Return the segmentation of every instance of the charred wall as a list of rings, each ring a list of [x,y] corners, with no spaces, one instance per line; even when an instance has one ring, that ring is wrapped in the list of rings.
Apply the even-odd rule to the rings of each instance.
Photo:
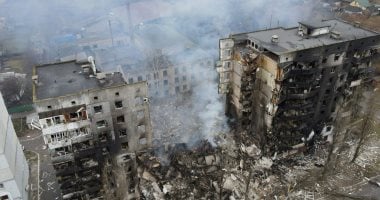
[[[353,91],[360,85],[365,85],[370,79],[373,70],[371,66],[371,59],[377,52],[380,37],[378,35],[350,41],[337,41],[331,44],[297,51],[278,56],[272,52],[258,48],[241,35],[221,40],[220,49],[221,64],[218,69],[220,76],[220,83],[219,92],[227,94],[226,112],[237,119],[241,128],[249,130],[255,137],[263,150],[268,153],[276,151],[285,151],[300,143],[313,144],[313,139],[308,138],[314,132],[319,133],[323,127],[333,122],[339,111],[339,105],[344,101],[350,98]]]
[[[102,89],[86,91],[80,93],[59,97],[42,100],[35,102],[39,116],[39,125],[42,129],[44,140],[48,147],[51,154],[51,158],[64,199],[84,199],[103,198],[106,192],[103,186],[105,184],[104,169],[106,169],[108,164],[117,169],[121,169],[121,164],[117,162],[111,162],[118,154],[143,150],[151,146],[152,133],[150,122],[148,103],[144,99],[147,95],[147,88],[145,82],[135,83],[136,84],[123,85]],[[133,183],[129,171],[125,171],[125,177],[129,179],[123,182]],[[117,177],[118,173],[112,175]],[[119,192],[124,190],[121,187]]]
[[[280,87],[277,110],[273,116],[273,121],[271,125],[265,124],[266,134],[267,138],[264,142],[273,141],[273,144],[266,143],[272,151],[284,151],[299,143],[307,143],[310,141],[305,141],[312,131],[320,132],[325,125],[333,122],[338,112],[339,102],[348,98],[357,85],[352,85],[356,80],[357,84],[364,84],[371,77],[371,65],[370,61],[372,57],[377,51],[370,47],[374,44],[374,38],[366,38],[368,39],[357,40],[297,52],[294,59],[290,62],[278,64],[283,73],[281,78],[276,80]],[[253,123],[253,126],[260,130],[263,126],[260,125],[260,113],[261,108],[256,108],[256,119]],[[257,98],[262,106],[267,100],[262,101],[261,98]],[[265,90],[261,86],[260,91]],[[260,85],[260,81],[255,83]]]

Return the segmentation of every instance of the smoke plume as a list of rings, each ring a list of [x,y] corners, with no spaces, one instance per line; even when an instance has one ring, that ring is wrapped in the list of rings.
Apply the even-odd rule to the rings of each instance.
[[[0,18],[2,22],[0,38],[0,43],[6,40],[10,37],[27,38],[28,42],[27,48],[33,49],[43,53],[39,62],[44,63],[53,61],[60,57],[77,53],[84,50],[74,42],[64,42],[68,40],[85,39],[90,34],[89,28],[101,21],[90,33],[100,37],[123,36],[130,36],[133,31],[136,37],[143,37],[147,35],[139,35],[139,31],[147,30],[148,25],[154,25],[167,35],[166,39],[157,37],[153,41],[165,43],[165,47],[181,47],[186,48],[186,61],[191,63],[202,58],[211,58],[216,62],[218,55],[219,39],[225,37],[232,33],[246,32],[282,26],[286,27],[295,25],[299,21],[314,17],[315,13],[314,9],[318,2],[310,0],[173,0],[151,0],[131,1],[129,14],[126,6],[128,1],[120,0],[76,0],[72,1],[62,0],[19,0],[0,2]],[[189,99],[190,104],[177,108],[167,109],[167,116],[179,116],[167,123],[172,132],[174,142],[185,142],[193,145],[198,140],[206,139],[213,143],[214,136],[228,131],[224,114],[224,103],[217,90],[217,74],[213,66],[205,66],[193,65],[188,73],[195,74],[197,78],[192,94]],[[126,47],[120,48],[122,55],[137,55],[135,46],[144,44],[133,44],[130,40]],[[129,65],[115,62],[111,66],[128,66],[128,70],[139,70],[140,64]],[[181,62],[182,58],[172,53],[169,58],[175,63]],[[174,41],[173,29],[186,38]],[[160,48],[148,45],[143,47],[142,56],[145,50]],[[144,57],[133,56],[137,63],[144,62]],[[149,36],[155,36],[156,32],[152,31]],[[168,130],[153,130],[157,132],[164,132]],[[8,43],[9,47],[16,44]],[[179,125],[176,119],[181,121]]]

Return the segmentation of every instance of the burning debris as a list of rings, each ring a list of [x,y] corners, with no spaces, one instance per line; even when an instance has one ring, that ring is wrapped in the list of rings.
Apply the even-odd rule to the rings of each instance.
[[[323,170],[327,154],[326,147],[321,146],[317,147],[314,155],[305,155],[301,154],[278,158],[271,158],[263,156],[258,148],[254,145],[245,144],[245,141],[236,141],[230,136],[226,136],[229,142],[214,148],[208,141],[201,141],[191,148],[184,144],[177,144],[162,148],[160,153],[168,155],[168,163],[161,162],[160,158],[154,156],[154,151],[141,153],[137,156],[139,183],[142,199],[285,199],[289,196],[293,199],[300,199],[325,196],[334,188],[334,184],[341,185],[341,181],[354,180],[355,175],[345,179],[343,174],[348,172],[341,172],[322,182],[314,180],[319,175],[312,175]],[[354,188],[346,187],[348,191]]]
[[[284,175],[283,171],[277,170],[275,166],[280,162],[261,155],[261,151],[254,144],[248,145],[241,142],[236,142],[231,135],[225,135],[227,143],[222,144],[217,147],[213,147],[209,141],[205,140],[200,141],[190,148],[184,144],[178,144],[166,146],[156,149],[160,155],[164,154],[168,156],[163,162],[152,152],[144,152],[137,156],[138,170],[138,175],[140,179],[140,189],[145,199],[262,199],[271,194],[281,194],[282,186],[280,181],[280,176]]]
[[[261,150],[256,145],[253,137],[245,132],[234,131],[229,134],[223,134],[218,137],[222,142],[217,146],[213,146],[208,140],[201,140],[190,146],[184,143],[173,144],[156,147],[150,152],[138,153],[137,157],[139,184],[142,199],[284,199],[288,198],[299,199],[330,196],[335,184],[342,186],[342,181],[354,180],[359,181],[356,175],[346,175],[350,178],[344,178],[345,171],[335,174],[330,178],[318,180],[326,166],[326,162],[328,154],[328,147],[332,144],[324,142],[316,142],[312,149],[313,154],[307,154],[302,150],[293,150],[280,154],[275,153],[270,157],[265,156]],[[351,165],[349,172],[353,170]],[[353,188],[347,187],[347,191]],[[343,185],[347,186],[353,183]]]
[[[220,136],[227,133],[230,131],[227,124],[227,119],[223,113],[223,108],[220,101],[216,100],[219,98],[217,94],[204,99],[204,98],[199,97],[200,93],[207,93],[207,88],[203,88],[191,94],[186,94],[181,98],[174,98],[174,100],[168,100],[164,102],[156,101],[152,102],[151,107],[152,126],[154,131],[153,145],[158,146],[164,144],[168,145],[171,144],[184,143],[190,147],[195,147],[200,140],[207,139],[212,147],[225,142],[225,139]]]

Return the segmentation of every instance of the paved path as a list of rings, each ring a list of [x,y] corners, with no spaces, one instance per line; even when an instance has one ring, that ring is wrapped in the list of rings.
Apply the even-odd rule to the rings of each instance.
[[[35,134],[27,136],[20,138],[20,143],[24,146],[26,150],[32,151],[39,154],[39,169],[40,167],[39,174],[40,183],[39,186],[39,199],[44,200],[58,200],[62,199],[60,194],[61,194],[55,175],[55,171],[53,167],[51,162],[50,157],[48,150],[43,148],[44,144],[43,139],[40,134],[36,135]]]
[[[24,151],[30,170],[30,174],[29,178],[31,194],[30,199],[33,200],[40,200],[38,193],[39,193],[39,178],[38,176],[40,167],[39,166],[39,154],[33,151],[24,150],[26,151]]]

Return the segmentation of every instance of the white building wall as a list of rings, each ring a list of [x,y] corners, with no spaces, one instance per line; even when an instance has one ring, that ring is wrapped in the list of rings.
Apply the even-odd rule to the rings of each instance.
[[[133,152],[137,150],[143,150],[152,144],[152,134],[148,108],[149,110],[148,104],[143,100],[148,94],[146,82],[138,82],[133,84],[114,86],[95,90],[83,91],[79,93],[47,99],[39,100],[35,102],[37,112],[39,113],[69,108],[74,106],[71,102],[76,101],[75,106],[83,105],[87,112],[88,120],[84,120],[65,124],[60,124],[44,127],[44,119],[40,119],[39,121],[42,126],[42,130],[44,138],[45,144],[49,144],[50,149],[56,148],[62,146],[67,146],[67,144],[63,143],[56,145],[51,144],[48,139],[50,135],[59,132],[86,126],[87,128],[89,126],[94,135],[103,131],[111,131],[112,137],[114,139],[118,128],[114,125],[120,125],[120,128],[127,128],[128,133],[128,139],[129,147],[127,152]],[[136,121],[136,116],[139,111],[144,111],[145,127],[145,133],[139,133]],[[107,121],[107,127],[99,128],[96,126],[96,122],[103,120]],[[125,117],[125,121],[122,126],[116,122],[116,117],[122,115]],[[102,104],[102,113],[100,114],[94,113],[94,106],[97,106]],[[115,108],[115,101],[122,101],[122,108]],[[146,138],[146,144],[139,144],[140,137]],[[120,94],[117,96],[114,94],[116,93]],[[97,100],[93,99],[97,96]]]
[[[5,106],[3,99],[0,93],[0,200],[2,196],[7,195],[11,200],[15,199],[24,200],[28,200],[28,193],[26,189],[28,185],[29,173],[29,169],[21,146],[19,142],[12,123]]]

